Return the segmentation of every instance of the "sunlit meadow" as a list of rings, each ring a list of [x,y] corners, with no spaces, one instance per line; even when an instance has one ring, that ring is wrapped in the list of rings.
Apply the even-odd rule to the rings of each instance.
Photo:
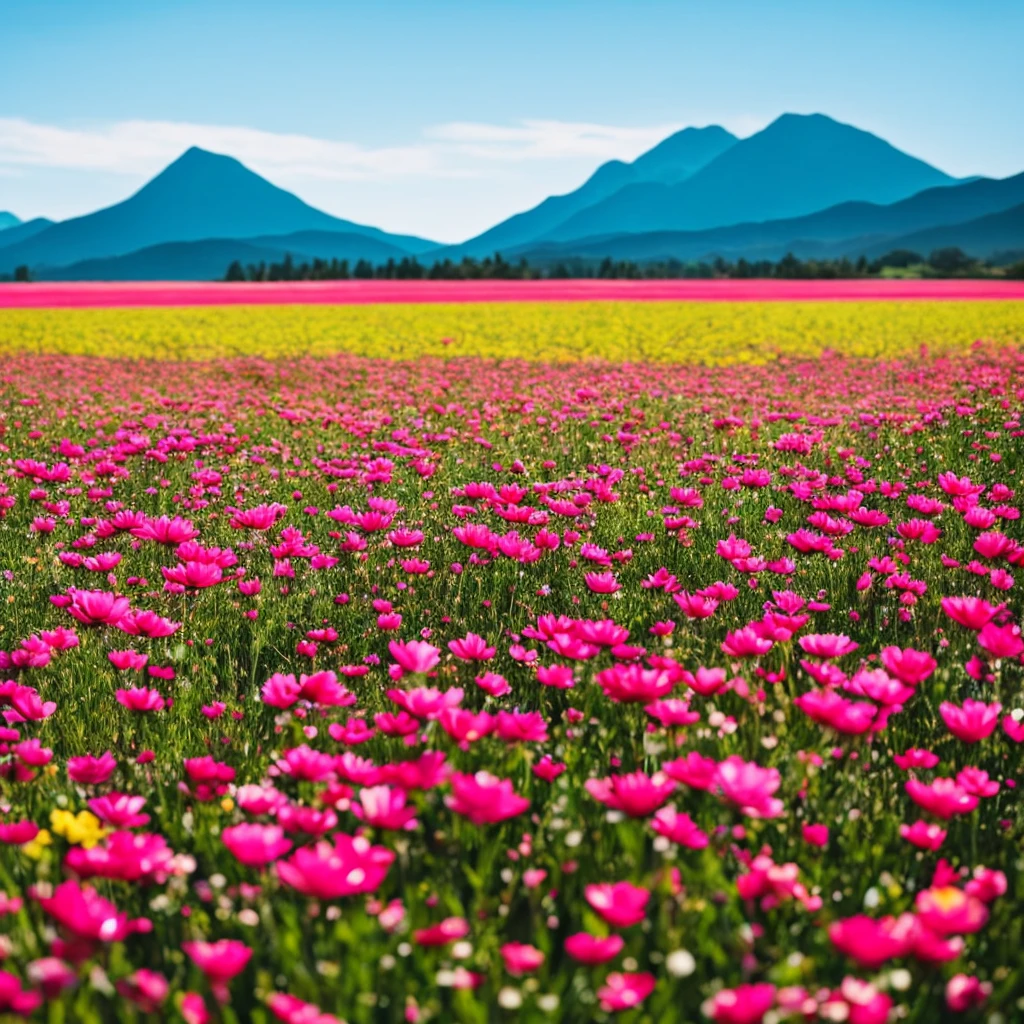
[[[1018,303],[640,304],[549,305],[54,311],[0,312],[0,706],[0,1013],[51,1022],[630,1022],[634,1024],[1016,1020],[1024,1013],[1024,827],[1016,788],[1024,775],[1021,495],[1024,313]]]

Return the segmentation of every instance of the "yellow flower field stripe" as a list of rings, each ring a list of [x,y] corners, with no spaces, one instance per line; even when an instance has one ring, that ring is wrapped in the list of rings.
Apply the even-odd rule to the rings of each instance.
[[[29,352],[172,360],[195,360],[242,355],[284,359],[301,355],[326,356],[343,350],[363,356],[409,359],[425,355],[512,358],[558,362],[590,359],[723,365],[736,362],[759,363],[780,357],[814,357],[829,349],[860,357],[899,357],[925,346],[932,351],[961,351],[980,340],[1002,344],[1024,343],[1024,302],[1014,301],[675,303],[669,302],[501,303],[346,306],[247,306],[58,310],[0,309],[0,353]]]

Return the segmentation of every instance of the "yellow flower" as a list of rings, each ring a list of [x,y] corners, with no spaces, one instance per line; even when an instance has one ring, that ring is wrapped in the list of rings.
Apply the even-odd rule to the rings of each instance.
[[[22,845],[21,849],[26,855],[35,860],[40,859],[46,847],[52,845],[52,835],[44,829],[39,831],[34,839],[27,843]]]
[[[63,837],[72,845],[80,845],[86,849],[93,847],[107,834],[97,817],[89,811],[84,810],[75,814],[66,810],[56,809],[51,812],[50,819],[53,832]]]

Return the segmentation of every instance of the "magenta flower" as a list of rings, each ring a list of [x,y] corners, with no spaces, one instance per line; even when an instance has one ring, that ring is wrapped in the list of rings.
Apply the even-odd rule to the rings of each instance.
[[[284,831],[281,826],[243,823],[223,830],[221,836],[223,843],[240,862],[248,866],[262,866],[270,863],[287,853],[292,847],[291,841],[284,837]]]
[[[666,799],[676,787],[676,783],[663,773],[656,773],[653,777],[639,771],[623,775],[615,775],[602,779],[588,779],[584,784],[584,788],[593,798],[611,809],[620,811],[632,817],[647,817],[663,805]]]
[[[494,657],[497,648],[488,645],[486,640],[474,633],[468,633],[466,637],[462,639],[450,641],[448,645],[449,650],[459,659],[465,661],[487,661]]]
[[[473,774],[454,773],[451,777],[452,794],[446,798],[446,805],[455,813],[468,818],[473,824],[480,825],[497,823],[522,814],[529,806],[529,800],[516,794],[510,780],[498,778],[484,771]]]
[[[776,991],[774,985],[763,983],[762,984],[742,985],[734,989],[721,989],[706,1003],[705,1014],[718,1024],[760,1024],[767,1012],[774,1005]]]
[[[616,1012],[630,1009],[639,1005],[648,997],[655,987],[655,977],[649,973],[626,973],[612,972],[606,978],[603,986],[599,988],[597,993],[601,1008],[606,1012]]]
[[[620,953],[624,945],[624,939],[618,935],[612,935],[602,938],[583,932],[569,936],[565,941],[565,950],[571,957],[581,963],[592,965],[604,963],[612,959]]]
[[[118,764],[109,750],[97,757],[90,755],[85,755],[69,758],[67,764],[68,777],[73,781],[85,784],[100,784],[108,781]]]
[[[1002,705],[997,702],[990,705],[982,701],[977,701],[967,698],[961,707],[947,701],[940,703],[940,713],[950,732],[959,739],[968,743],[975,743],[990,736],[998,723]]]
[[[410,641],[406,642],[390,641],[388,650],[402,672],[412,674],[426,674],[433,670],[440,661],[440,651],[432,645],[424,641]]]
[[[296,850],[289,859],[277,862],[276,871],[282,883],[313,899],[332,900],[351,895],[374,892],[384,880],[395,857],[393,852],[383,847],[373,846],[364,838],[338,833],[333,837],[333,842],[321,841],[310,847],[302,847]]]
[[[614,883],[592,884],[585,886],[585,897],[589,905],[606,921],[614,927],[623,928],[635,925],[644,919],[650,895],[649,890],[634,886],[626,881]]]

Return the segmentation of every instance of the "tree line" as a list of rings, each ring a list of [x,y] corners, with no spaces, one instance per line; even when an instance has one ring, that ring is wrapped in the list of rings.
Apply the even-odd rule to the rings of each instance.
[[[986,261],[975,259],[955,246],[934,250],[927,256],[908,250],[895,250],[877,258],[801,259],[790,253],[778,260],[727,260],[721,257],[693,262],[674,259],[653,261],[571,258],[531,263],[524,258],[512,263],[499,254],[481,259],[466,257],[459,261],[446,259],[427,265],[410,256],[374,264],[369,260],[325,259],[298,262],[289,254],[279,261],[244,264],[236,259],[229,266],[222,280],[238,282],[325,280],[516,280],[557,279],[700,279],[731,278],[830,279],[887,276],[929,277],[996,277],[1024,280],[1024,258]],[[20,266],[11,274],[0,274],[0,281],[28,282],[34,278],[28,266]]]
[[[895,250],[877,258],[801,259],[790,253],[778,260],[727,260],[720,257],[708,260],[688,261],[673,259],[641,262],[629,260],[571,258],[531,264],[524,258],[512,263],[499,254],[481,259],[466,257],[457,262],[447,259],[427,265],[410,256],[375,264],[367,260],[325,259],[297,262],[288,254],[282,260],[244,265],[234,260],[225,272],[225,281],[380,280],[511,280],[591,278],[602,279],[698,279],[731,278],[829,279],[874,277],[890,274],[921,277],[1004,277],[1024,280],[1024,259],[1008,265],[979,260],[952,246],[932,251],[927,257],[909,250]]]

